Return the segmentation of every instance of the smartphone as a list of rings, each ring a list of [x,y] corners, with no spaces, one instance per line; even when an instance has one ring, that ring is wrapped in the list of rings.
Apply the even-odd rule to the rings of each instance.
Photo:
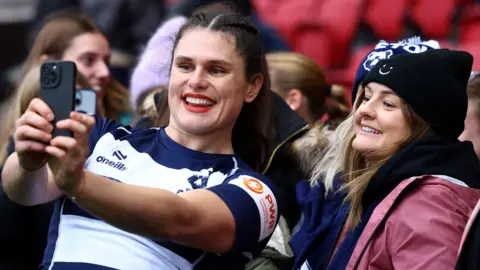
[[[52,123],[54,129],[52,133],[52,137],[61,136],[67,136],[71,137],[73,136],[72,132],[65,130],[60,130],[55,127],[58,121],[70,118],[70,113],[75,110],[76,82],[76,67],[74,63],[70,61],[51,61],[42,63],[40,73],[40,97],[50,108],[53,112],[55,117]]]
[[[91,115],[92,115],[96,114],[96,110],[97,94],[95,90],[91,89],[76,89],[75,106],[75,111],[86,114]]]

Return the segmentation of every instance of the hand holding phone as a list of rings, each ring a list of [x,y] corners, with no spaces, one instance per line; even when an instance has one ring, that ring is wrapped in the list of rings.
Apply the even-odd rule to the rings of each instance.
[[[40,74],[40,97],[50,108],[54,114],[54,119],[52,122],[53,128],[52,137],[63,136],[73,137],[72,132],[65,130],[60,130],[56,128],[56,124],[58,121],[70,118],[70,113],[75,110],[76,82],[76,67],[74,63],[70,61],[55,61],[53,62],[46,62],[42,64]]]

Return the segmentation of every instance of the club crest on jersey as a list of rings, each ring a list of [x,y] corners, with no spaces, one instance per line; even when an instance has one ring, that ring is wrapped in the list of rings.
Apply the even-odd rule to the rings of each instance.
[[[391,50],[386,50],[384,51],[374,51],[369,54],[363,64],[364,68],[364,69],[369,71],[380,61],[385,59],[389,59],[393,54],[393,51]]]

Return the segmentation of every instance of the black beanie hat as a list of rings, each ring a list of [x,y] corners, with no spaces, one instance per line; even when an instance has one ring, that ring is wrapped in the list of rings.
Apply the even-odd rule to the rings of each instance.
[[[422,119],[426,121],[437,134],[453,139],[457,139],[464,129],[464,122],[466,115],[468,103],[466,88],[472,67],[473,59],[472,55],[467,52],[444,49],[438,49],[416,54],[405,54],[394,56],[392,58],[380,61],[367,75],[361,84],[364,88],[369,82],[376,82],[390,88],[403,99]]]

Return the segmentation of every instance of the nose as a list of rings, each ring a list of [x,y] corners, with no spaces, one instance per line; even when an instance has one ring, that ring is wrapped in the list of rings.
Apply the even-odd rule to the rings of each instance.
[[[458,140],[464,142],[462,141],[466,141],[468,140],[466,132],[466,130],[464,130],[459,137]]]
[[[206,78],[205,77],[205,72],[199,67],[197,67],[193,73],[191,73],[188,84],[191,89],[206,89],[208,86],[208,82]]]
[[[101,84],[103,84],[109,81],[111,74],[109,68],[106,63],[102,62],[100,62],[97,67],[96,74],[96,75],[99,80]]]
[[[369,101],[368,102],[362,103],[356,110],[356,114],[359,114],[361,117],[366,118],[375,118],[376,114],[376,110],[375,110],[373,102]]]

